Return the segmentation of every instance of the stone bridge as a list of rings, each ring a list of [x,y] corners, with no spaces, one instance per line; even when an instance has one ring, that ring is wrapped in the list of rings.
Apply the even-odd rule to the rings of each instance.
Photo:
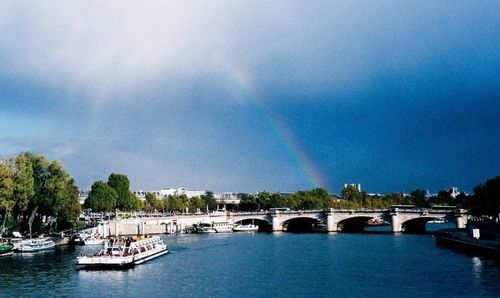
[[[462,209],[448,208],[442,208],[438,209],[430,208],[400,208],[394,207],[387,209],[361,209],[355,210],[339,209],[317,210],[248,212],[228,213],[227,220],[235,223],[250,220],[264,221],[272,227],[272,231],[283,231],[287,224],[300,219],[307,220],[311,223],[325,223],[327,232],[348,231],[362,231],[368,220],[375,218],[380,219],[390,224],[392,232],[396,233],[404,231],[415,232],[425,231],[425,226],[428,221],[437,219],[455,223],[457,228],[465,228],[467,221],[467,211]]]
[[[264,229],[275,231],[283,231],[292,225],[310,227],[314,225],[321,224],[323,231],[333,232],[346,231],[352,231],[357,232],[362,231],[368,220],[373,218],[380,219],[390,224],[392,232],[396,233],[403,232],[424,232],[426,223],[431,220],[442,219],[455,224],[457,228],[465,228],[467,223],[467,210],[451,208],[401,208],[394,207],[387,209],[360,209],[354,210],[338,209],[316,210],[282,211],[242,212],[228,212],[224,215],[214,216],[209,214],[195,215],[181,215],[152,218],[142,218],[124,219],[104,222],[95,228],[95,232],[105,236],[172,233],[180,232],[194,224],[203,223],[221,222],[240,223],[253,221]]]

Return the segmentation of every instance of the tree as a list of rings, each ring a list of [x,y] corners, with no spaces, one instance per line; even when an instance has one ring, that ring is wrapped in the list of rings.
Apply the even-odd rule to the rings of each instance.
[[[204,201],[198,196],[190,198],[190,210],[193,211],[197,211],[198,209],[203,210],[201,209],[205,208]]]
[[[355,187],[351,185],[347,185],[347,186],[343,188],[340,195],[341,199],[358,203],[361,207],[362,203],[363,196],[362,198],[362,193]]]
[[[180,212],[184,211],[184,208],[182,200],[179,196],[173,196],[169,195],[166,200],[166,209],[170,211],[175,211]]]
[[[113,211],[116,207],[118,195],[115,190],[103,181],[96,181],[92,186],[89,194],[87,198],[84,203],[84,208],[89,208],[96,212],[106,212]]]
[[[116,207],[121,210],[140,210],[140,203],[130,190],[130,182],[127,176],[122,174],[112,173],[108,179],[108,185],[113,188],[116,192],[118,196],[116,204]]]
[[[258,210],[266,210],[269,208],[270,198],[270,193],[266,191],[261,191],[263,192],[259,192],[256,197],[257,207]]]
[[[214,210],[217,208],[217,204],[212,191],[207,191],[205,194],[200,196],[201,198],[204,202],[205,208],[207,205],[210,210]]]
[[[426,199],[426,195],[427,193],[425,190],[421,189],[416,189],[410,193],[410,197],[412,204],[413,204],[417,207],[428,207],[428,203]]]
[[[33,166],[30,160],[28,153],[24,153],[15,158],[15,162],[14,183],[13,198],[15,202],[16,208],[19,213],[26,211],[29,203],[35,194],[34,183],[34,177]]]
[[[453,199],[450,192],[446,190],[440,190],[437,195],[429,199],[428,201],[431,206],[433,205],[437,205],[446,206],[452,204]]]
[[[16,202],[13,200],[14,184],[14,172],[10,163],[6,160],[0,162],[0,211],[3,211],[2,216],[2,222],[0,230],[0,237],[5,229],[6,220],[9,214],[12,210]]]
[[[147,193],[145,197],[145,202],[144,207],[146,211],[150,211],[159,210],[161,209],[160,202],[154,193]]]
[[[81,212],[81,208],[79,198],[79,192],[78,188],[74,179],[70,179],[67,183],[67,188],[69,196],[64,205],[57,220],[58,226],[61,229],[66,229],[74,226],[74,222],[78,220]]]
[[[471,213],[476,216],[481,217],[486,217],[492,219],[500,217],[500,176],[496,176],[495,178],[488,179],[485,184],[480,184],[473,189],[475,195],[471,199],[469,204],[470,204]]]
[[[268,207],[271,208],[288,207],[292,207],[290,206],[289,205],[289,201],[284,198],[280,193],[272,193],[269,198],[269,202]]]
[[[240,200],[239,208],[243,211],[253,211],[257,210],[258,206],[256,198],[254,195],[243,193],[239,193],[238,196]]]

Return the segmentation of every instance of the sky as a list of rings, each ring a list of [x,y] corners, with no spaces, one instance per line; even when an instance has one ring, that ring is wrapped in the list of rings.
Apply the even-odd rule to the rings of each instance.
[[[0,156],[11,156],[29,150],[62,162],[81,188],[89,188],[95,180],[106,180],[110,173],[124,173],[130,178],[132,190],[157,190],[168,186],[220,192],[293,191],[322,187],[337,194],[345,183],[360,183],[363,190],[375,193],[408,192],[421,187],[433,192],[455,186],[470,193],[474,186],[500,174],[500,1],[139,1],[6,1],[0,1]]]

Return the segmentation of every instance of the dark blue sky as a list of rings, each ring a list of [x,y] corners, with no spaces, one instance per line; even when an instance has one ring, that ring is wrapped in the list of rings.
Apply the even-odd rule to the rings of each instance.
[[[293,191],[321,186],[337,194],[344,183],[361,183],[364,190],[382,193],[427,189],[433,192],[454,186],[469,192],[479,183],[499,174],[500,164],[500,38],[500,5],[494,1],[420,1],[416,3],[396,3],[389,1],[271,1],[199,3],[184,1],[164,3],[152,1],[140,4],[125,1],[119,4],[98,2],[46,4],[42,2],[22,4],[5,0],[0,8],[0,155],[13,155],[23,151],[34,151],[62,161],[81,187],[89,187],[96,179],[105,179],[112,171],[128,174],[134,189],[154,190],[163,187],[184,187],[217,191]]]

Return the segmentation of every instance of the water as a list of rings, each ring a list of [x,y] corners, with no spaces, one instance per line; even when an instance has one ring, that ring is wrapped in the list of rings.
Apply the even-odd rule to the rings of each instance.
[[[90,247],[71,247],[33,254],[16,254],[10,257],[0,258],[0,296],[63,296],[92,297],[97,296],[134,297],[338,297],[500,297],[500,262],[486,258],[478,257],[439,247],[431,235],[387,234],[312,234],[268,233],[232,234],[166,236],[165,241],[170,245],[171,253],[125,271],[76,271],[74,265],[77,254],[89,251]]]

